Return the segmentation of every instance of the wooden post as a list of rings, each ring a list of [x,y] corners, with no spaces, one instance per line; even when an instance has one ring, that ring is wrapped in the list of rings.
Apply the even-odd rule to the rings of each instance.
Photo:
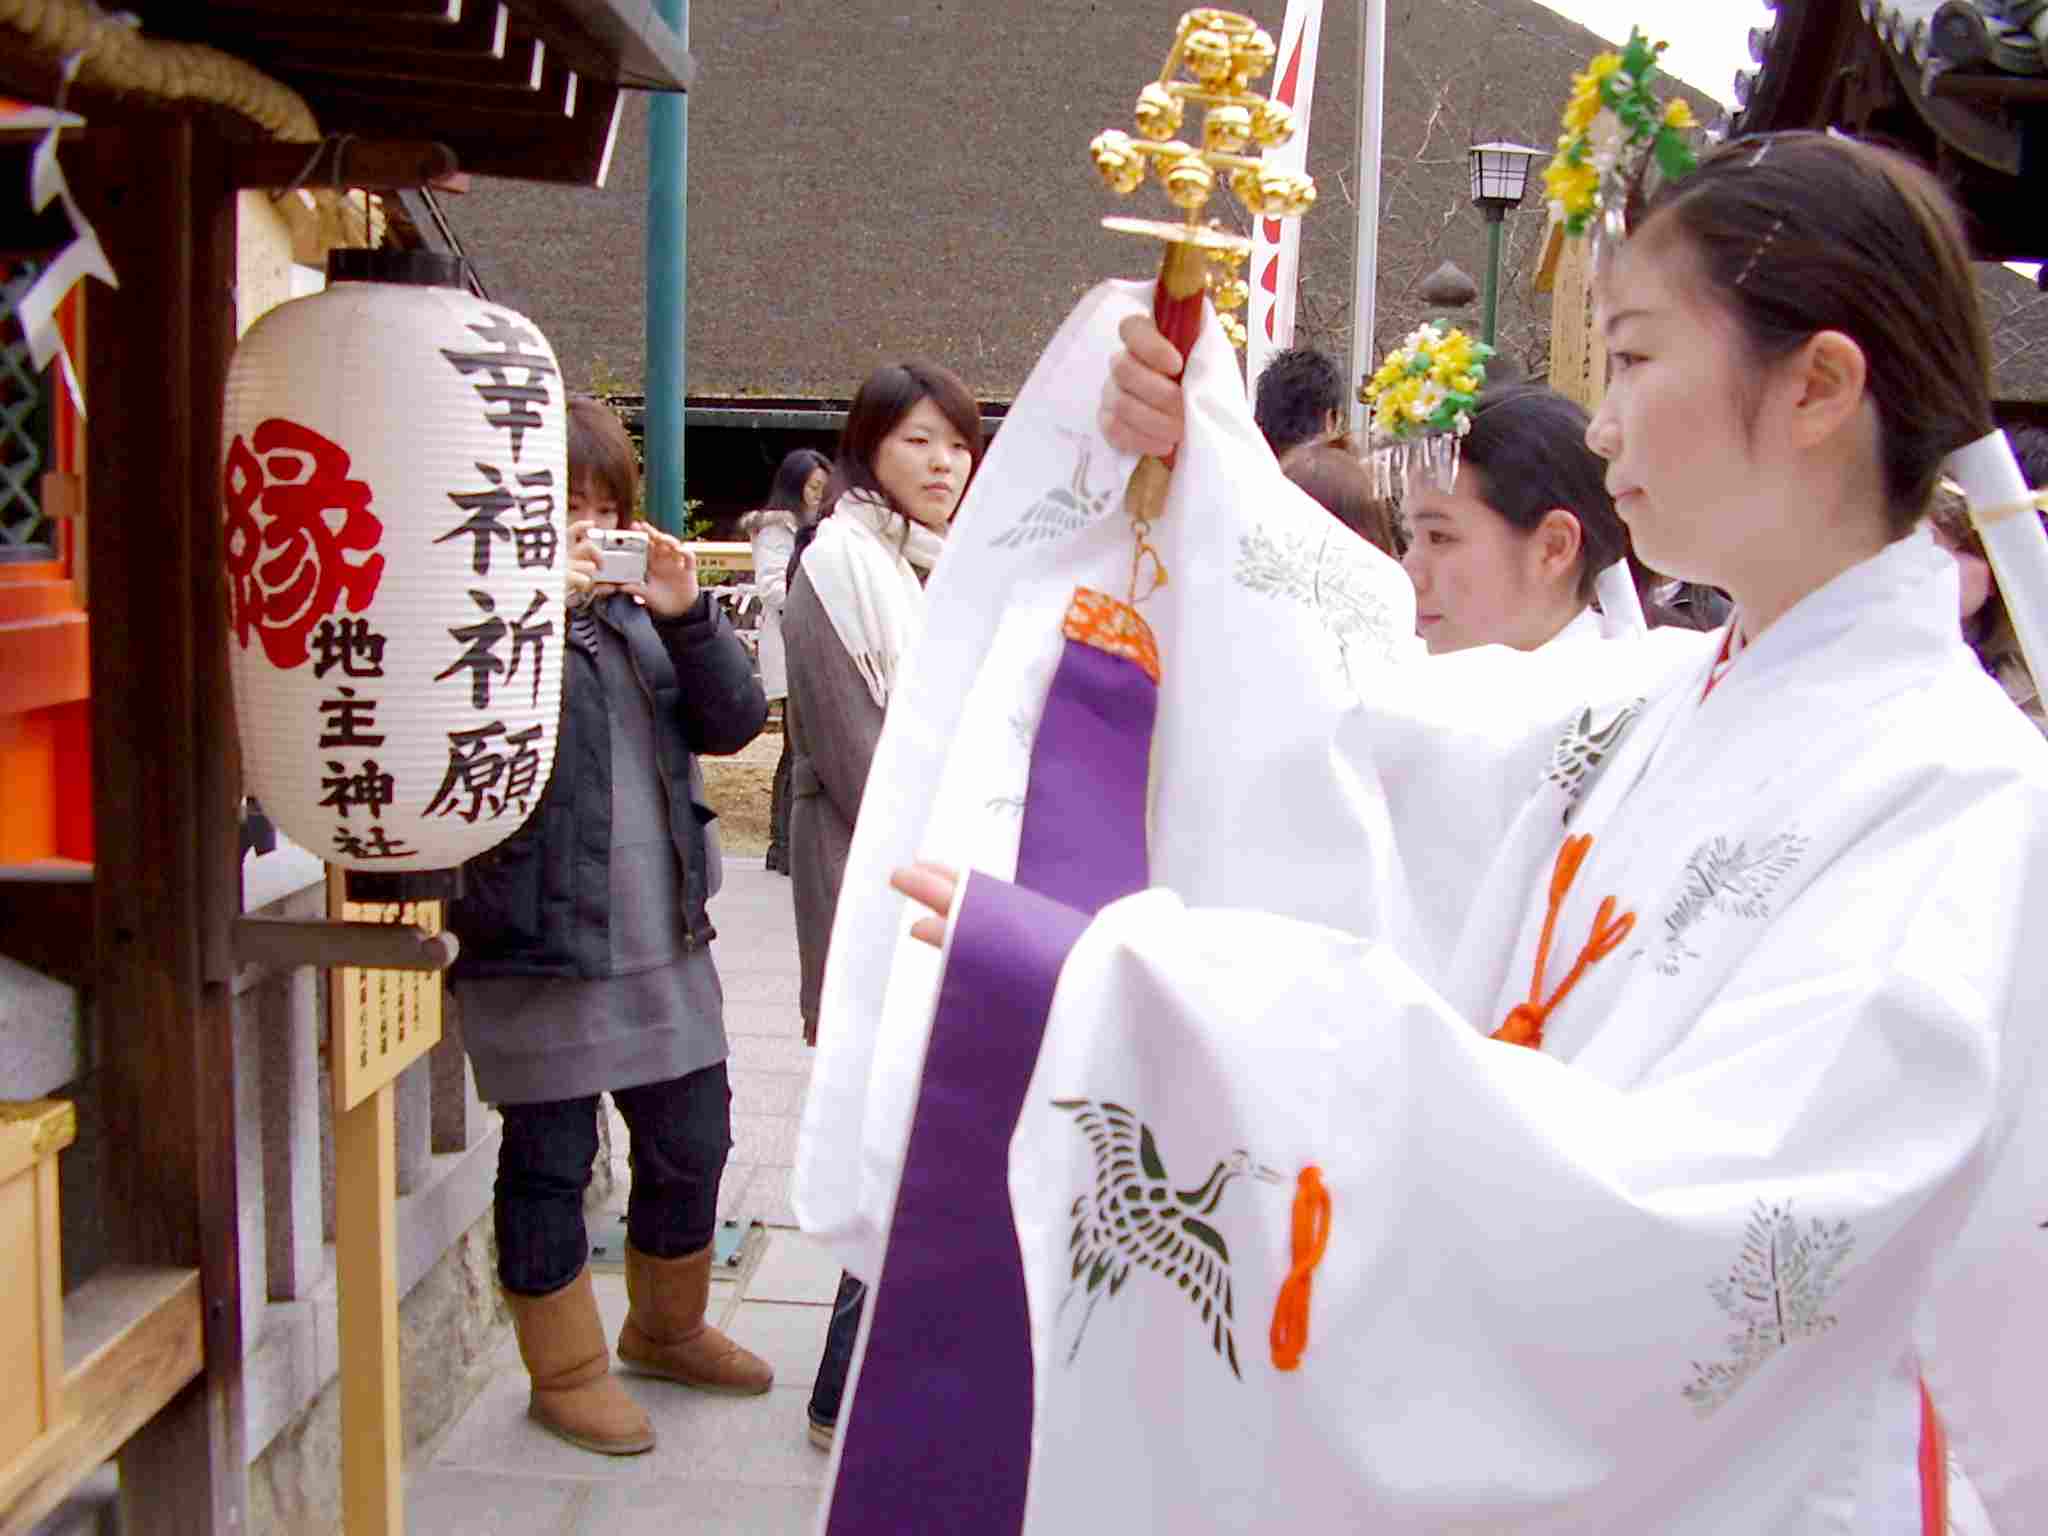
[[[198,1267],[204,1332],[204,1373],[131,1438],[120,1455],[123,1531],[241,1533],[246,1509],[229,924],[239,905],[233,724],[230,716],[218,501],[222,391],[233,335],[234,205],[221,138],[207,121],[178,113],[95,111],[91,132],[77,142],[70,179],[121,280],[118,290],[88,282],[87,424],[94,814],[97,831],[93,944],[104,1124],[120,1128],[120,1155],[105,1157],[110,1238],[119,1262]]]
[[[336,1174],[336,1253],[342,1400],[342,1528],[352,1536],[394,1536],[403,1530],[399,1353],[395,1208],[396,1161],[393,1087],[387,1082],[354,1107],[337,1113],[334,1123]]]
[[[434,1047],[441,1033],[441,978],[435,971],[370,969],[342,964],[329,971],[329,1062],[334,1094],[337,1282],[341,1365],[343,1528],[352,1536],[397,1536],[403,1530],[400,1368],[395,1203],[398,1165],[395,1080]],[[437,902],[361,904],[348,900],[349,877],[332,866],[328,872],[328,911],[335,933],[379,924],[439,937],[441,910]]]

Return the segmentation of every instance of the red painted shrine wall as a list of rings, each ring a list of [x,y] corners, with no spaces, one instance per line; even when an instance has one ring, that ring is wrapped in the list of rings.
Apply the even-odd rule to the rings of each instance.
[[[92,861],[90,683],[83,544],[84,423],[66,390],[58,385],[53,414],[52,469],[44,478],[42,503],[57,521],[57,559],[45,562],[0,564],[0,866],[52,859]],[[60,308],[59,319],[75,364],[83,368],[82,296],[75,291]]]

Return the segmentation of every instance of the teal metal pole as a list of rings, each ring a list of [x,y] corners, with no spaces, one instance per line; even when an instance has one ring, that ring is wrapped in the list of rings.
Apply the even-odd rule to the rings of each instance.
[[[647,517],[658,527],[679,537],[685,533],[685,468],[687,217],[687,94],[659,92],[650,100],[645,279],[644,461]],[[655,10],[688,46],[688,0],[655,0]]]
[[[1504,210],[1486,209],[1489,231],[1489,253],[1484,282],[1482,341],[1489,346],[1494,343],[1496,332],[1499,274],[1501,260],[1504,217]]]

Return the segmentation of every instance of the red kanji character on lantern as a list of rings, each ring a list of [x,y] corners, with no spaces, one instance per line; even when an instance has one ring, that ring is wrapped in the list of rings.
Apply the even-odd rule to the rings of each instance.
[[[307,660],[309,632],[346,602],[348,612],[362,613],[374,599],[385,561],[374,551],[383,534],[382,522],[370,511],[372,493],[368,483],[349,478],[350,458],[342,448],[309,428],[273,417],[230,444],[225,464],[226,559],[230,577],[230,615],[240,644],[246,649],[254,631],[274,667],[292,668]]]

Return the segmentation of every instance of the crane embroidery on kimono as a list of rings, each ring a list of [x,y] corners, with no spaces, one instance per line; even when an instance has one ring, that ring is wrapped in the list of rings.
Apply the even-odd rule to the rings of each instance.
[[[1100,520],[1108,512],[1116,490],[1114,483],[1098,492],[1090,490],[1087,483],[1093,443],[1081,441],[1075,466],[1067,485],[1049,490],[1022,513],[1014,524],[991,540],[993,548],[1020,548],[1060,540]]]
[[[1687,860],[1681,893],[1665,920],[1664,951],[1656,963],[1660,974],[1677,975],[1683,961],[1699,957],[1685,942],[1686,933],[1712,911],[1753,920],[1770,916],[1769,899],[1783,879],[1798,866],[1809,840],[1796,831],[1785,831],[1768,838],[1752,852],[1747,842],[1731,843],[1721,835],[1701,844]]]
[[[1060,1321],[1078,1298],[1086,1302],[1071,1330],[1066,1360],[1074,1361],[1095,1306],[1120,1291],[1135,1267],[1148,1269],[1174,1284],[1197,1315],[1214,1351],[1242,1381],[1233,1333],[1234,1307],[1227,1242],[1211,1221],[1229,1182],[1241,1175],[1277,1185],[1285,1180],[1240,1149],[1215,1164],[1205,1181],[1193,1189],[1174,1188],[1150,1130],[1130,1110],[1114,1103],[1067,1098],[1052,1103],[1071,1114],[1092,1147],[1095,1169],[1094,1185],[1071,1205],[1071,1282],[1055,1317]]]
[[[1639,714],[1646,700],[1640,697],[1623,706],[1609,723],[1595,731],[1593,724],[1593,709],[1589,706],[1566,729],[1553,748],[1552,758],[1545,772],[1545,780],[1563,791],[1567,800],[1562,817],[1566,825],[1624,734]]]
[[[1719,1409],[1771,1358],[1791,1343],[1823,1333],[1835,1326],[1836,1318],[1824,1310],[1836,1289],[1838,1271],[1854,1249],[1854,1238],[1847,1222],[1808,1221],[1803,1231],[1789,1205],[1757,1202],[1751,1214],[1741,1255],[1727,1273],[1708,1285],[1713,1300],[1743,1331],[1727,1335],[1728,1361],[1694,1365],[1695,1378],[1682,1393],[1702,1419]]]

